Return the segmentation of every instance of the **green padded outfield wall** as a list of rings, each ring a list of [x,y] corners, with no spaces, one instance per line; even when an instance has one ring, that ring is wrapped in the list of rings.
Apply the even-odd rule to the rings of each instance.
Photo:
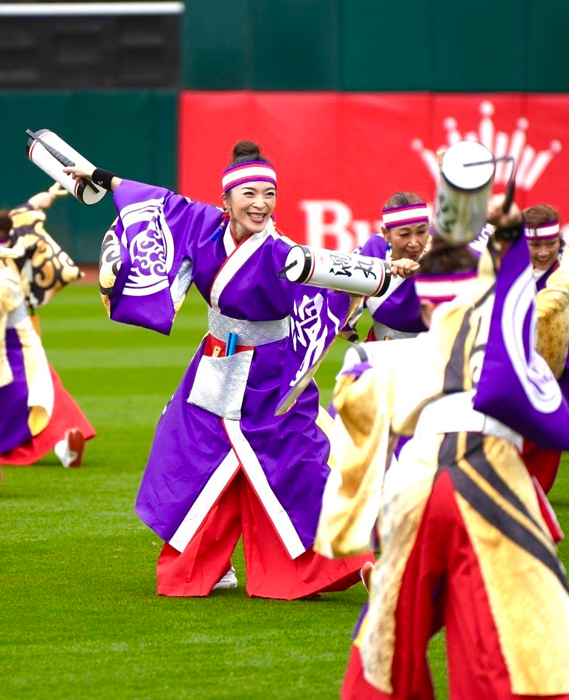
[[[0,207],[12,207],[26,200],[29,196],[50,186],[51,179],[28,160],[25,154],[26,137],[25,130],[51,129],[95,164],[118,173],[122,176],[175,188],[177,155],[177,92],[173,91],[83,92],[0,92],[0,122],[2,165],[0,169]],[[48,213],[47,228],[77,262],[97,262],[101,238],[115,215],[111,197],[107,195],[101,203],[89,208],[71,197],[55,203]]]
[[[569,48],[565,36],[569,22],[569,2],[562,0],[481,0],[474,4],[447,0],[229,0],[186,0],[186,11],[182,18],[181,87],[192,90],[324,91],[543,92],[569,92]],[[25,129],[51,128],[95,163],[129,177],[175,188],[177,165],[177,90],[73,91],[0,91],[0,114],[2,166],[0,170],[0,206],[12,206],[49,185],[49,179],[24,157]],[[100,238],[114,214],[109,195],[100,205],[88,208],[74,200],[58,202],[49,214],[48,227],[74,258],[85,263],[97,260]],[[505,34],[499,40],[490,33],[498,28]]]
[[[472,2],[457,0],[248,0],[186,0],[186,12],[183,18],[182,81],[185,89],[204,90],[244,89],[261,90],[433,91],[446,92],[501,91],[569,92],[569,45],[566,38],[569,21],[569,2],[565,0],[479,0]]]

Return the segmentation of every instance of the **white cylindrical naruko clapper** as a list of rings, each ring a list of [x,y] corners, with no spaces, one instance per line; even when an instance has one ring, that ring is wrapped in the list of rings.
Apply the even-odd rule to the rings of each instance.
[[[283,272],[287,279],[292,282],[342,291],[365,296],[381,296],[387,290],[391,277],[390,265],[382,259],[325,249],[312,248],[308,246],[296,245],[291,248],[287,256]]]
[[[495,168],[494,156],[486,147],[476,141],[461,141],[454,144],[443,154],[440,166],[440,175],[434,211],[434,224],[437,232],[452,244],[459,245],[471,242],[479,235],[486,221],[487,206],[490,195]]]
[[[71,194],[84,204],[91,205],[98,203],[105,195],[107,190],[95,185],[90,186],[77,182],[68,174],[63,172],[63,168],[72,164],[90,171],[96,167],[80,154],[56,134],[49,130],[43,129],[35,132],[36,138],[29,137],[26,147],[27,157],[42,170],[66,189]],[[62,162],[52,153],[48,149],[53,148],[67,162]]]

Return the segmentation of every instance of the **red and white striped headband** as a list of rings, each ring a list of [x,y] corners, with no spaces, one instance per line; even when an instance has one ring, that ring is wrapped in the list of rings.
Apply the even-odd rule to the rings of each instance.
[[[538,239],[542,240],[553,239],[559,236],[560,232],[560,227],[558,219],[553,221],[547,222],[540,224],[536,227],[524,226],[524,233],[526,238],[531,239]]]
[[[426,300],[436,304],[451,301],[461,293],[471,288],[477,276],[476,270],[454,273],[449,274],[427,275],[416,275],[414,278],[415,291],[420,300]]]
[[[277,180],[276,172],[271,164],[259,161],[253,161],[228,167],[223,173],[222,178],[222,184],[223,192],[225,193],[235,186],[248,182],[257,181],[262,181],[272,183],[276,188]]]
[[[427,204],[422,202],[391,208],[383,209],[382,213],[383,219],[383,226],[387,229],[413,224],[425,223],[429,223],[429,218]]]

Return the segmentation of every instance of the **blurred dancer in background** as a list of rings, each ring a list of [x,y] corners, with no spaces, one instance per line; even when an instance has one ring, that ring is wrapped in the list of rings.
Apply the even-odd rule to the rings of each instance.
[[[380,297],[366,298],[365,305],[372,317],[374,324],[368,335],[366,340],[379,340],[410,337],[426,329],[420,318],[418,301],[411,276],[418,270],[418,264],[428,245],[430,238],[428,209],[426,204],[417,194],[409,192],[396,192],[388,199],[382,210],[383,221],[382,232],[371,236],[359,252],[363,255],[380,258],[391,262],[393,275],[387,293]]]
[[[559,267],[564,248],[564,243],[561,233],[558,211],[550,205],[540,204],[525,209],[523,213],[525,221],[524,232],[529,249],[538,295],[545,296],[549,295],[545,290],[552,275]],[[558,473],[562,455],[560,451],[545,450],[528,441],[524,441],[523,458],[530,472],[537,480],[546,494],[551,490]],[[563,364],[553,370],[565,395],[569,398],[569,357]],[[538,342],[538,350],[545,352]]]
[[[370,529],[379,513],[382,554],[371,575],[371,596],[356,636],[342,694],[344,700],[433,698],[426,653],[429,638],[444,625],[446,632],[450,698],[569,698],[569,668],[565,660],[569,641],[569,585],[554,544],[556,534],[518,451],[522,435],[548,447],[569,448],[569,408],[549,367],[528,343],[533,340],[534,307],[527,283],[529,259],[521,228],[521,213],[514,205],[507,215],[501,211],[503,198],[498,197],[489,208],[489,220],[501,229],[479,261],[477,277],[471,278],[478,261],[466,245],[454,247],[435,239],[416,279],[423,320],[430,330],[414,338],[378,344],[377,367],[350,367],[340,376],[336,390],[336,404],[341,421],[336,426],[338,471],[334,470],[326,488],[316,544],[317,551],[328,555],[351,556],[367,546]],[[566,318],[569,301],[569,279],[559,276],[555,281],[559,304],[548,306],[549,321]],[[384,472],[394,434],[414,435],[400,453],[399,463]],[[443,275],[447,295],[458,295],[449,303],[436,303]],[[567,343],[557,345],[549,358],[552,363],[567,356]]]
[[[80,270],[44,229],[45,212],[56,199],[68,193],[56,184],[49,191],[36,194],[25,203],[11,211],[0,210],[0,465],[31,465],[53,449],[65,468],[81,466],[86,441],[95,435],[93,428],[77,405],[63,387],[57,374],[48,363],[39,334],[39,324],[33,323],[29,313],[46,303],[66,284],[80,276]]]
[[[563,253],[564,243],[561,233],[558,211],[549,205],[541,204],[526,208],[523,212],[525,221],[524,230],[530,253],[537,290],[545,288],[547,281],[551,275],[559,266],[560,257]]]

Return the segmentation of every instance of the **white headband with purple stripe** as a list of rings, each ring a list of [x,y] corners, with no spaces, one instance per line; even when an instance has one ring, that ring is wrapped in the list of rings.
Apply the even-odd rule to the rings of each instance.
[[[427,300],[437,304],[453,300],[457,296],[463,292],[471,288],[477,277],[477,270],[450,274],[426,275],[415,275],[414,280],[415,291],[420,300]]]
[[[536,227],[524,226],[524,233],[526,238],[531,239],[541,239],[539,240],[553,239],[559,236],[560,232],[560,228],[559,221],[555,220],[556,221],[547,222],[540,224]]]
[[[427,204],[422,202],[391,208],[383,209],[382,213],[383,219],[383,225],[388,229],[407,225],[423,223],[429,223],[429,218]]]
[[[269,163],[257,161],[253,161],[228,167],[223,173],[222,178],[222,186],[224,194],[230,189],[238,185],[254,181],[262,181],[272,183],[276,188],[277,180],[276,171]]]

